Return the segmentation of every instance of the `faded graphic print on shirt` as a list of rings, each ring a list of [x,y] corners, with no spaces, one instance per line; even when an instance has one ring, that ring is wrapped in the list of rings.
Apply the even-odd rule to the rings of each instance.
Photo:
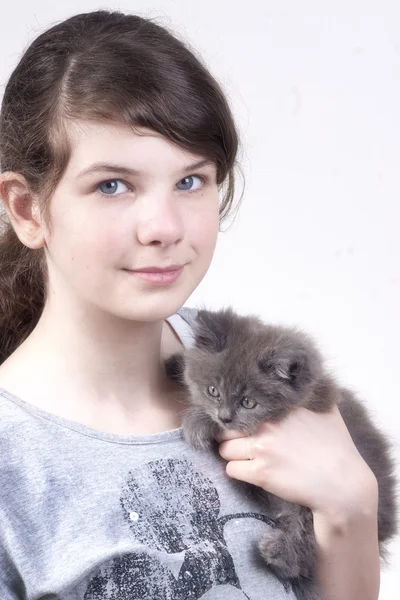
[[[120,500],[124,518],[128,523],[136,542],[143,545],[143,550],[116,558],[103,566],[90,582],[83,600],[198,600],[206,594],[211,600],[214,594],[206,592],[221,586],[228,586],[227,599],[237,589],[233,597],[251,600],[242,588],[236,572],[234,563],[224,538],[223,527],[228,520],[242,518],[255,518],[274,525],[266,516],[256,513],[242,513],[220,517],[220,498],[211,480],[193,469],[193,465],[186,460],[170,459],[152,461],[131,473],[124,489]]]

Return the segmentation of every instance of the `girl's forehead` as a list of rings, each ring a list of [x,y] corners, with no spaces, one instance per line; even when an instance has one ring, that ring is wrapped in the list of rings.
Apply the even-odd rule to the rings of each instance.
[[[140,127],[132,127],[125,123],[114,121],[97,121],[92,119],[88,120],[82,119],[67,120],[65,124],[69,138],[76,144],[81,143],[88,139],[103,137],[125,137],[129,139],[135,139],[143,137],[155,137],[162,138],[163,136],[157,132],[148,128]]]
[[[105,153],[114,154],[116,150],[122,155],[129,149],[143,152],[148,148],[152,148],[156,147],[171,151],[174,150],[177,154],[185,152],[180,148],[173,144],[166,138],[160,134],[149,129],[140,128],[134,129],[124,124],[108,122],[104,123],[99,122],[81,121],[73,123],[68,129],[68,136],[70,140],[73,154],[79,156],[88,152],[100,159]]]
[[[71,146],[71,155],[68,169],[73,177],[88,175],[92,166],[109,165],[124,166],[144,173],[159,170],[178,172],[190,165],[205,161],[205,157],[188,151],[175,144],[159,133],[150,129],[140,128],[133,128],[125,124],[111,122],[77,121],[68,125],[67,132]],[[213,161],[208,161],[211,165]]]

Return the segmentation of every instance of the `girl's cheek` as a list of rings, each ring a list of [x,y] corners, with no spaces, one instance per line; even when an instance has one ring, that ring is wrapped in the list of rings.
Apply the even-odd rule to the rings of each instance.
[[[188,233],[190,232],[192,236],[196,237],[198,240],[203,241],[212,239],[217,236],[219,228],[219,209],[218,202],[216,201],[213,203],[205,203],[204,209],[196,211],[192,214],[187,215],[186,223],[188,224]]]
[[[214,247],[216,243],[219,229],[219,218],[218,213],[216,215],[206,218],[202,221],[197,222],[195,226],[196,228],[196,236],[202,245],[207,247],[211,246]]]
[[[112,222],[95,224],[91,233],[87,238],[86,243],[88,253],[97,256],[101,256],[109,260],[123,252],[124,248],[126,248],[130,238],[131,246],[133,239],[133,232],[129,232],[114,221],[110,221]]]

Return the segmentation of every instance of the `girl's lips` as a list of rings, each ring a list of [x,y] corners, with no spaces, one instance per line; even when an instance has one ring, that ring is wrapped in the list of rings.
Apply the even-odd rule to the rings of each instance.
[[[185,266],[174,268],[166,270],[162,270],[154,268],[149,268],[149,270],[139,270],[135,271],[127,270],[127,272],[141,280],[153,285],[157,285],[161,286],[170,284],[176,281],[180,276]]]

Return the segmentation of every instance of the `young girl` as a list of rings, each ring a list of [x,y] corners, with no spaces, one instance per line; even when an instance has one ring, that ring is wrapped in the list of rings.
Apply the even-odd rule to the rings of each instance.
[[[266,423],[253,438],[245,438],[234,432],[220,443],[220,456],[192,451],[182,440],[178,423],[186,400],[164,374],[163,359],[191,343],[191,310],[181,308],[208,270],[221,220],[232,208],[235,163],[238,141],[232,115],[220,87],[195,55],[171,34],[150,20],[116,12],[98,11],[72,17],[39,36],[26,51],[5,88],[0,124],[1,196],[7,215],[0,246],[0,596],[2,600],[59,598],[63,600],[206,599],[294,600],[290,584],[280,582],[258,557],[255,544],[271,523],[262,507],[242,496],[236,480],[244,480],[312,509],[319,550],[318,579],[325,600],[374,600],[378,599],[377,482],[355,448],[337,409],[322,416],[300,409],[279,425]]]

